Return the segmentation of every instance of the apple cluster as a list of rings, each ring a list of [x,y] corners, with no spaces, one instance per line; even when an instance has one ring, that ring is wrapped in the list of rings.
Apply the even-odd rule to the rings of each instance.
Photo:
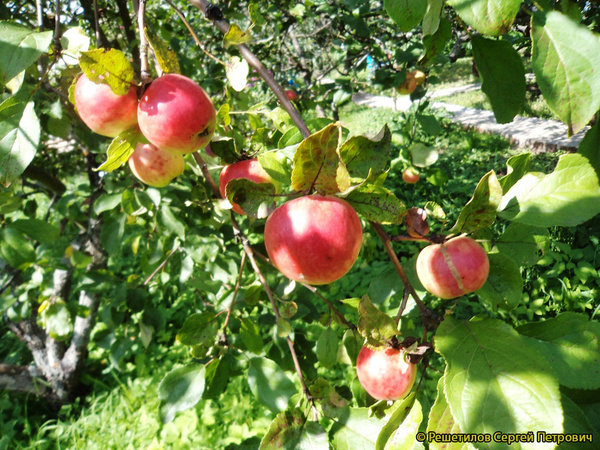
[[[107,84],[93,82],[83,73],[76,82],[74,95],[77,111],[83,122],[93,131],[106,137],[116,137],[123,132],[137,126],[148,143],[140,142],[128,160],[129,166],[136,177],[146,184],[156,187],[164,187],[183,172],[185,167],[184,156],[202,148],[210,142],[216,126],[216,111],[210,99],[202,87],[189,78],[178,74],[167,74],[152,81],[138,100],[137,90],[132,86],[125,95],[116,95]]]

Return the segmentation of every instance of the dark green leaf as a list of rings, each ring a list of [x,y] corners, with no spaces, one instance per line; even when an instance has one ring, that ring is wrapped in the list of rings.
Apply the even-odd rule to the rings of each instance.
[[[160,413],[163,423],[171,422],[174,418],[177,412],[184,411],[195,406],[202,397],[205,386],[205,366],[200,364],[193,364],[188,366],[175,369],[169,372],[163,379],[159,385],[158,390],[159,398],[161,401]]]
[[[185,225],[180,219],[176,217],[171,208],[165,204],[163,204],[160,210],[160,215],[161,221],[165,227],[170,233],[175,235],[182,239],[185,239]]]
[[[465,206],[461,212],[457,221],[450,231],[457,234],[464,233],[470,233],[480,229],[489,228],[495,221],[498,207],[502,199],[502,190],[494,171],[490,171],[481,179],[475,189],[473,196]]]
[[[363,217],[368,220],[383,224],[401,224],[406,213],[406,207],[391,191],[384,187],[373,184],[366,184],[353,189],[344,199]]]
[[[216,336],[219,328],[219,324],[213,313],[205,312],[190,315],[185,321],[183,325],[177,334],[176,338],[181,343],[188,346],[197,345],[209,346],[216,341]]]
[[[56,226],[46,221],[35,219],[21,219],[12,223],[11,226],[25,234],[34,240],[44,244],[53,243],[60,235],[60,229]]]
[[[0,84],[5,85],[12,79],[31,65],[44,53],[47,52],[52,40],[53,32],[49,31],[37,32],[18,24],[6,21],[0,21]]]
[[[126,219],[127,218],[125,214],[117,214],[108,218],[101,229],[101,240],[105,249],[110,256],[116,256],[120,251],[122,244]]]
[[[544,247],[549,237],[548,229],[516,223],[511,223],[505,230],[501,237],[495,242],[501,254],[508,256],[520,266],[529,265],[533,265],[539,260],[541,251]]]
[[[597,121],[589,131],[588,131],[579,145],[578,149],[578,153],[587,158],[592,166],[595,170],[598,177],[600,178],[600,121]]]
[[[423,43],[425,48],[424,53],[418,60],[418,64],[423,67],[427,67],[433,64],[441,53],[452,36],[452,25],[446,18],[442,17],[439,23],[439,25],[434,34],[423,36]]]
[[[30,241],[18,230],[10,226],[0,230],[0,256],[10,265],[16,269],[23,269],[36,261],[36,253]]]
[[[334,194],[347,189],[350,185],[349,173],[340,158],[338,148],[341,137],[341,125],[332,123],[320,131],[310,136],[300,143],[294,156],[294,168],[292,174],[292,189],[300,191],[312,188],[323,195]]]
[[[339,343],[336,332],[330,327],[326,327],[318,338],[316,346],[316,354],[319,361],[324,367],[329,368],[333,366],[337,362],[337,358]]]
[[[549,107],[568,127],[569,135],[576,133],[586,125],[600,108],[600,73],[597,69],[600,65],[600,39],[585,26],[577,23],[568,17],[556,11],[534,13],[532,20],[532,56],[531,61],[538,85]]]
[[[376,176],[384,172],[390,160],[391,142],[391,134],[387,124],[372,140],[364,136],[356,136],[349,139],[340,147],[340,155],[351,177],[366,179],[369,175]]]
[[[249,318],[241,318],[240,336],[242,341],[248,350],[258,355],[262,352],[263,346],[263,340],[260,334],[259,328],[255,322]]]
[[[250,367],[248,373],[248,382],[255,397],[268,407],[272,411],[277,413],[286,410],[289,399],[298,392],[296,387],[288,376],[279,365],[269,359],[256,357],[250,360]]]
[[[525,75],[525,69],[521,57],[508,41],[494,40],[474,35],[472,39],[473,53],[482,83],[481,89],[489,98],[497,123],[510,123],[521,110],[525,101],[526,86]]]

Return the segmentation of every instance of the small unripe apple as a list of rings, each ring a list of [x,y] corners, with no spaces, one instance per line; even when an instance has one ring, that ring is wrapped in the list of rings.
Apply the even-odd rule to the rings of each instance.
[[[418,182],[420,178],[420,173],[414,169],[413,168],[409,168],[405,170],[404,170],[402,174],[402,178],[404,182],[411,184],[414,184]]]
[[[396,87],[397,92],[402,95],[408,95],[415,91],[418,85],[413,72],[407,72],[405,79],[402,84]]]
[[[483,247],[474,240],[465,236],[451,239],[443,244],[432,244],[422,249],[417,258],[416,266],[417,276],[427,291],[443,299],[451,299],[479,290],[485,283],[489,273],[489,259]]]
[[[204,147],[211,141],[216,125],[216,111],[212,102],[202,87],[192,80],[182,75],[176,74],[168,74],[154,80],[148,87],[140,100],[138,110],[138,118],[139,126],[144,136],[153,144],[163,150],[181,154],[191,153]]]
[[[417,86],[423,85],[426,79],[426,74],[423,72],[419,70],[415,70],[414,72],[413,70],[413,76],[417,84]]]
[[[296,101],[298,97],[296,91],[287,89],[289,90],[285,90],[285,94],[290,101]]]
[[[273,181],[269,175],[262,167],[257,159],[250,159],[241,161],[225,166],[222,170],[219,177],[219,188],[222,198],[226,198],[225,193],[226,187],[230,180],[244,178],[256,183],[268,183]],[[239,205],[233,202],[232,206],[232,210],[239,214],[245,214]]]
[[[334,196],[323,196],[315,194],[288,201],[274,211],[267,219],[264,231],[265,246],[270,259],[279,270],[290,279],[315,285],[326,284],[336,281],[348,272],[356,260],[360,251],[362,242],[362,230],[360,220],[356,212],[349,203]]]
[[[158,187],[165,187],[175,178],[183,173],[185,168],[185,163],[183,155],[166,152],[151,144],[138,143],[137,147],[128,159],[129,166],[135,176],[141,181],[149,186]]]
[[[413,387],[416,378],[417,366],[407,361],[405,351],[396,349],[389,347],[373,350],[365,346],[360,350],[357,360],[357,375],[361,384],[368,393],[374,398],[380,400],[397,400],[406,397]]]
[[[109,85],[91,81],[84,73],[78,79],[75,85],[74,97],[78,114],[84,123],[93,131],[98,134],[109,137],[114,137],[137,124],[137,112],[138,102],[136,90],[132,85],[126,95],[118,95],[113,92]]]

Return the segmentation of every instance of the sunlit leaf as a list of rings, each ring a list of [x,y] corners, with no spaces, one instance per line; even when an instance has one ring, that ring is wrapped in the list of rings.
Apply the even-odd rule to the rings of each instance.
[[[177,412],[184,411],[195,406],[202,397],[205,387],[205,366],[201,364],[193,364],[188,366],[175,369],[169,372],[163,379],[159,385],[158,390],[159,398],[161,401],[160,413],[163,423],[171,422],[174,419]]]
[[[521,0],[448,0],[447,3],[454,8],[462,20],[479,32],[485,35],[497,36],[502,35],[508,32],[521,6]]]

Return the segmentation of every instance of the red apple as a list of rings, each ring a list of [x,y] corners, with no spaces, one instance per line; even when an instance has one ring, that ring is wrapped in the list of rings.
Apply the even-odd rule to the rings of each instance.
[[[358,215],[348,202],[333,196],[323,196],[315,194],[294,199],[285,203],[274,211],[266,221],[264,233],[265,246],[270,259],[281,272],[290,279],[315,285],[330,283],[340,278],[348,272],[356,260],[360,251],[362,242],[362,229]]]
[[[139,180],[148,185],[155,187],[163,187],[169,184],[173,179],[182,174],[185,168],[185,163],[183,155],[163,151],[157,147],[149,143],[147,144],[139,143],[129,159],[128,163],[133,173]]]
[[[250,159],[237,162],[233,164],[225,166],[222,170],[219,177],[219,188],[222,198],[226,198],[225,193],[226,187],[230,180],[244,178],[256,183],[267,183],[272,182],[272,179],[266,171],[262,167],[257,159]],[[245,214],[244,212],[238,204],[234,203],[232,205],[232,210],[239,214]]]
[[[150,142],[163,150],[183,154],[191,153],[206,146],[210,142],[216,126],[216,112],[213,104],[204,90],[192,80],[179,74],[168,74],[153,81],[145,91],[139,103],[138,112],[138,120],[141,131]]]
[[[416,268],[418,277],[427,291],[443,299],[452,299],[480,289],[486,282],[489,272],[489,260],[483,247],[474,240],[464,235],[450,240],[442,244],[433,244],[422,249],[417,259]]]
[[[409,168],[403,171],[402,177],[403,181],[410,184],[414,184],[418,182],[420,178],[420,176],[419,172],[412,168]]]
[[[412,388],[416,378],[417,366],[405,360],[405,352],[391,347],[382,348],[373,350],[367,347],[362,347],[357,358],[357,375],[361,384],[368,393],[374,398],[380,400],[397,400],[406,397]]]
[[[84,73],[78,79],[75,85],[74,97],[78,114],[85,124],[94,132],[104,136],[114,137],[137,124],[137,112],[138,102],[136,90],[132,85],[126,95],[116,95],[108,85],[91,81]]]
[[[285,90],[285,94],[290,101],[296,101],[298,97],[296,91],[292,90]]]

